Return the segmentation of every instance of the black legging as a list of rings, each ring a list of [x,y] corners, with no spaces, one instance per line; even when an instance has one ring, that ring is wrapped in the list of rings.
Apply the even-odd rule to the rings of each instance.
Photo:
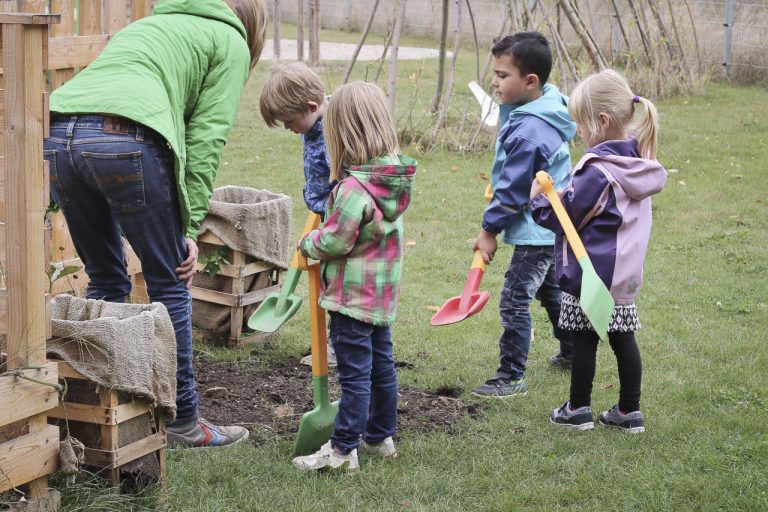
[[[616,357],[620,383],[618,408],[623,412],[630,412],[639,410],[639,406],[641,391],[642,366],[640,353],[633,332],[610,332],[608,335],[610,344]],[[599,338],[594,331],[571,331],[573,343],[571,377],[570,400],[571,407],[576,408],[590,405],[592,387],[596,366],[596,355]]]

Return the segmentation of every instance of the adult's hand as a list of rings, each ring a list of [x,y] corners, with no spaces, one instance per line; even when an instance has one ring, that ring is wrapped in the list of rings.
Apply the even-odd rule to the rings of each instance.
[[[186,239],[188,250],[188,257],[182,262],[180,266],[175,269],[180,280],[185,281],[187,289],[191,288],[192,281],[196,272],[196,267],[199,249],[195,241],[187,237]]]

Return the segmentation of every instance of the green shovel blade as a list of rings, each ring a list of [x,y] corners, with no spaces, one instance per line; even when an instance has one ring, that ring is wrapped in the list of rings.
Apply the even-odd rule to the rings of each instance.
[[[297,268],[290,268],[287,273],[282,289],[279,293],[273,293],[268,295],[250,317],[247,322],[248,327],[252,330],[268,333],[274,332],[278,329],[289,319],[295,314],[302,304],[302,298],[294,293],[296,286],[301,275],[301,270]]]
[[[615,304],[614,300],[606,286],[597,274],[588,256],[585,256],[578,260],[582,270],[582,281],[579,301],[582,309],[588,318],[597,333],[601,339],[606,340],[608,329]]]
[[[294,449],[295,456],[307,455],[315,452],[330,439],[334,429],[335,418],[337,414],[339,405],[338,401],[331,403],[328,398],[328,375],[313,378],[313,395],[315,399],[315,409],[304,414],[300,421]]]

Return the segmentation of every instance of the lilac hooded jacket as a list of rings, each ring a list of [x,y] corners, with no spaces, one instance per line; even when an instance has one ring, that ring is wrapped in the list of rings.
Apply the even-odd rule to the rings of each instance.
[[[643,264],[649,240],[652,221],[651,208],[651,196],[662,190],[667,178],[667,172],[657,161],[640,158],[635,138],[617,141],[608,141],[589,149],[574,168],[572,185],[562,196],[562,202],[575,226],[598,275],[605,284],[617,304],[632,304],[642,286]],[[557,279],[562,290],[574,296],[580,296],[581,280],[581,268],[567,242],[560,224],[545,195],[541,194],[530,201],[531,213],[536,223],[555,232],[557,238],[555,249]]]

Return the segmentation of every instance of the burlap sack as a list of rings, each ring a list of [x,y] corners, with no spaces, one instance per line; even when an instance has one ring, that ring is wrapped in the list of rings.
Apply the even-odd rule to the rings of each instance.
[[[166,309],[161,303],[143,304],[114,303],[59,294],[51,301],[51,314],[53,339],[49,341],[47,349],[49,355],[55,355],[66,361],[76,370],[98,385],[148,399],[154,405],[163,409],[167,421],[176,417],[176,342],[174,329]]]
[[[208,213],[201,225],[201,234],[209,231],[216,235],[229,247],[285,269],[289,265],[292,248],[290,239],[291,229],[291,198],[285,195],[246,187],[225,186],[214,189]]]

